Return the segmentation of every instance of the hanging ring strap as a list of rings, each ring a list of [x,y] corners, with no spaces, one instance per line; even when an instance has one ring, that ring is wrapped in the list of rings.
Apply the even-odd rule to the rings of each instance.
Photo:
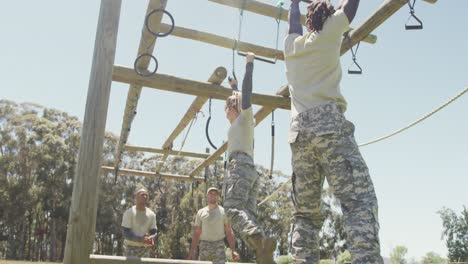
[[[239,21],[238,32],[238,36],[236,40],[235,39],[235,44],[233,50],[237,50],[237,55],[245,57],[247,56],[247,53],[239,51],[238,46],[241,39],[241,34],[243,18],[245,3],[246,5],[246,0],[244,0],[241,8],[240,9]],[[276,42],[276,46],[275,50],[279,49],[278,48],[279,37],[279,33],[280,19],[282,15],[283,9],[282,7],[284,3],[280,0],[277,5],[279,6],[279,14],[277,19],[276,17],[277,27]],[[272,60],[256,56],[255,57],[254,59],[260,61],[265,62],[271,64],[276,64],[277,60],[276,54],[274,60]]]
[[[408,30],[419,30],[423,29],[423,24],[422,22],[415,14],[414,8],[416,0],[413,0],[413,2],[411,5],[411,0],[408,0],[408,5],[410,9],[410,15],[405,25],[405,29]],[[408,23],[412,17],[415,21],[416,19],[417,24],[411,25],[408,24]]]
[[[348,68],[348,74],[362,74],[362,70],[361,66],[357,63],[357,57],[356,57],[360,44],[360,40],[357,44],[355,49],[353,49],[352,43],[348,33],[347,32],[345,38],[347,38],[352,55],[353,64]],[[353,65],[357,67],[359,69],[355,70],[351,70],[351,68]]]
[[[213,143],[211,140],[209,133],[209,127],[211,119],[211,110],[212,98],[210,98],[209,101],[209,117],[208,117],[205,129],[206,136],[209,143],[214,149],[218,149],[217,148]]]
[[[274,166],[274,162],[275,146],[275,129],[274,114],[274,110],[272,111],[271,132],[271,137],[272,135],[271,142],[271,159],[269,175],[269,179],[272,179],[273,170]]]
[[[118,176],[119,172],[119,167],[118,166],[114,168],[114,174],[115,178],[114,179],[114,183],[118,182],[117,181]]]
[[[155,56],[149,53],[143,53],[137,57],[134,63],[134,69],[137,74],[143,77],[147,77],[151,76],[155,74],[158,68],[158,62]],[[138,66],[139,61],[144,58],[149,58],[149,59],[154,61],[155,65],[154,69],[150,71],[147,72],[140,69]]]
[[[152,10],[150,13],[149,12],[145,19],[145,26],[149,33],[150,33],[156,37],[164,37],[170,35],[174,29],[175,25],[175,22],[173,16],[167,11],[163,9],[160,8]],[[162,33],[153,31],[150,26],[150,17],[157,12],[162,12],[162,13],[167,15],[171,21],[171,26],[168,32]]]

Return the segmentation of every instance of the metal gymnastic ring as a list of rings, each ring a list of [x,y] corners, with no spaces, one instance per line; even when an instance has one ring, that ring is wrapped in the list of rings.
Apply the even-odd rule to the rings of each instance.
[[[174,31],[175,22],[173,16],[167,11],[163,9],[153,9],[146,17],[145,22],[145,26],[148,31],[148,32],[157,37],[163,37],[167,36],[172,33],[173,29]],[[171,22],[171,27],[168,32],[165,33],[157,32],[152,31],[149,24],[149,20],[150,16],[157,12],[162,12],[165,14],[170,18]]]
[[[156,58],[152,54],[148,53],[143,53],[137,57],[134,63],[134,69],[137,74],[143,77],[147,77],[151,76],[156,73],[156,72],[158,68],[158,62]],[[150,57],[155,63],[155,68],[147,74],[139,70],[138,66],[138,62],[145,57]]]

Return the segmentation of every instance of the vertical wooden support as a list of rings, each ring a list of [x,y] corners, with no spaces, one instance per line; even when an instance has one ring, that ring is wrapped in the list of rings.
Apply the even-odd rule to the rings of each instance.
[[[73,184],[73,191],[68,224],[64,262],[66,264],[76,264],[89,263],[89,258],[92,248],[95,235],[95,229],[97,210],[97,202],[99,187],[99,177],[106,122],[114,62],[121,5],[121,0],[102,0],[100,8],[91,73],[89,84],[84,120],[81,135],[77,166]]]

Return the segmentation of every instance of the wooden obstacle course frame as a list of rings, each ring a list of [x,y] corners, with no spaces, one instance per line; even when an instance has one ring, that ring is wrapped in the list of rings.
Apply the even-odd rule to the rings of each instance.
[[[97,192],[99,188],[99,172],[114,172],[119,165],[121,156],[128,137],[143,85],[164,86],[164,88],[152,87],[170,91],[196,95],[198,96],[174,131],[164,145],[163,149],[169,153],[169,146],[196,114],[209,97],[223,100],[230,94],[230,90],[219,85],[222,81],[210,83],[206,83],[182,79],[177,77],[159,74],[147,80],[135,77],[136,73],[132,69],[116,66],[112,67],[114,63],[118,26],[120,15],[121,0],[101,0],[101,4],[89,87],[76,170],[73,185],[72,203],[70,209],[64,259],[64,263],[69,264],[94,262],[103,264],[112,262],[129,263],[200,263],[196,261],[144,259],[131,259],[123,257],[90,255],[94,236],[97,211]],[[124,81],[130,84],[114,167],[100,167],[110,91],[111,80]],[[341,56],[355,44],[369,36],[371,32],[408,2],[405,0],[385,0],[381,6],[362,24],[349,32],[351,46],[347,41],[343,43],[340,51]],[[133,170],[119,169],[120,173],[148,177],[162,178],[189,181],[201,181],[205,178],[195,176],[202,170],[218,158],[228,148],[226,143],[210,155],[196,168],[188,175],[178,175],[155,172],[144,172]],[[252,102],[263,105],[255,115],[258,124],[276,108],[289,109],[289,92],[287,86],[283,86],[275,96],[254,94]],[[137,56],[144,52],[153,51],[156,41],[154,36],[143,29]],[[160,8],[165,9],[168,0],[150,0],[148,5],[147,14],[153,10]],[[150,23],[152,30],[158,31],[161,24],[162,14],[152,16]],[[137,69],[146,70],[150,61],[143,59],[138,62]],[[194,85],[203,92],[191,91],[187,85]],[[434,4],[437,0],[424,0]],[[214,2],[234,0],[209,0]],[[249,3],[254,0],[244,0]]]

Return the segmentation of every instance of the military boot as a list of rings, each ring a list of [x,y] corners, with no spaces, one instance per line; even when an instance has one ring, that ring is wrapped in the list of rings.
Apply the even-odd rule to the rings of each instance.
[[[263,245],[264,239],[263,235],[259,234],[254,234],[256,235],[249,236],[246,241],[248,247],[254,251],[256,256],[256,262],[259,263],[263,263]]]
[[[276,249],[277,242],[276,241],[274,238],[265,238],[263,239],[262,264],[273,264],[275,263],[273,259],[273,254]]]

